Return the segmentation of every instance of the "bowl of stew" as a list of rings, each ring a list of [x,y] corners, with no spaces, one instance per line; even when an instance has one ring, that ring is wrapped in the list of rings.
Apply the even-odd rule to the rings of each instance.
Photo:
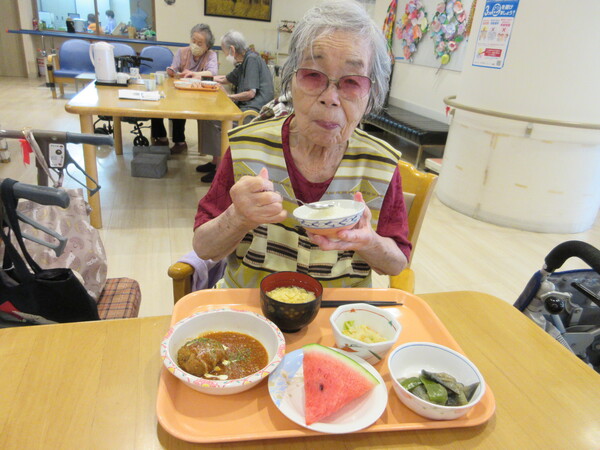
[[[234,394],[250,389],[263,381],[279,364],[285,354],[285,340],[281,331],[276,325],[264,317],[251,311],[238,310],[231,308],[224,308],[197,313],[184,319],[174,325],[167,333],[161,344],[161,356],[166,369],[190,388],[211,395],[227,395]]]

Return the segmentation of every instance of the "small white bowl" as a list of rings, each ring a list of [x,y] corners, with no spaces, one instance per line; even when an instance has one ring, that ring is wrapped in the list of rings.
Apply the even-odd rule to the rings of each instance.
[[[253,312],[226,308],[197,313],[176,323],[167,333],[161,344],[161,354],[165,367],[175,376],[192,389],[211,395],[226,395],[235,394],[250,389],[266,378],[279,365],[285,354],[285,340],[281,332],[276,325],[264,317]],[[206,332],[224,332],[228,331],[246,334],[258,340],[266,349],[269,361],[266,367],[244,378],[222,381],[197,377],[186,372],[177,365],[177,351],[188,341]]]
[[[396,318],[398,314],[398,310],[394,308],[383,309],[364,303],[355,303],[338,307],[331,316],[330,320],[336,344],[338,348],[347,353],[360,357],[371,364],[375,364],[382,360],[397,340],[400,335],[402,327]],[[355,325],[365,325],[378,333],[387,340],[382,342],[369,344],[350,337],[342,333],[343,328],[345,321],[355,321]]]
[[[475,365],[463,355],[453,350],[438,344],[423,342],[412,342],[400,346],[393,350],[388,359],[388,366],[395,393],[404,404],[416,413],[427,418],[435,420],[452,420],[464,416],[479,402],[485,393],[486,385],[483,377]],[[443,372],[447,373],[466,386],[478,382],[480,383],[469,403],[463,406],[447,406],[437,405],[426,401],[414,395],[404,388],[397,379],[419,376],[423,369],[432,372]]]
[[[315,234],[325,235],[329,237],[335,237],[338,231],[352,227],[360,220],[366,204],[353,200],[341,199],[339,200],[323,200],[323,202],[332,202],[334,207],[322,209],[315,209],[304,205],[297,208],[293,211],[293,216],[300,224],[304,228],[308,231]]]

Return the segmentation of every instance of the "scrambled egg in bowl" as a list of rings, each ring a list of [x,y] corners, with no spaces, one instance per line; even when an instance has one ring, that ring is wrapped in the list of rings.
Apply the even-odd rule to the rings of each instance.
[[[305,289],[299,287],[293,286],[288,287],[279,287],[272,290],[267,293],[271,298],[277,301],[285,303],[291,303],[295,304],[300,303],[306,303],[315,300],[316,297],[314,293]]]

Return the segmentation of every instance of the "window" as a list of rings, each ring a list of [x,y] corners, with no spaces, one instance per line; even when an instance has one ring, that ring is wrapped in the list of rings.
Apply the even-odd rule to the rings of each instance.
[[[38,26],[40,30],[69,31],[84,33],[107,34],[118,36],[128,35],[128,26],[134,27],[139,34],[149,30],[155,30],[154,9],[154,4],[152,0],[33,0],[37,10]]]

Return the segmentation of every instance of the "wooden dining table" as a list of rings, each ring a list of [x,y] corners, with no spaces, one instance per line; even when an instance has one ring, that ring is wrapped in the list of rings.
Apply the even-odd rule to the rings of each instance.
[[[228,148],[228,132],[232,127],[232,122],[242,118],[242,112],[228,97],[223,89],[212,91],[198,91],[176,89],[173,78],[169,78],[162,84],[157,86],[157,90],[164,94],[159,101],[149,101],[120,99],[118,93],[122,86],[102,86],[91,83],[67,102],[65,108],[68,113],[79,114],[81,133],[94,133],[93,116],[111,116],[113,120],[115,153],[122,156],[123,150],[121,123],[123,117],[158,118],[209,120],[221,121],[221,154]],[[84,145],[84,158],[85,170],[90,177],[97,180],[96,147],[91,145]],[[97,228],[102,228],[100,196],[99,191],[87,199],[91,207],[90,223]],[[125,89],[136,90],[145,90],[144,85],[132,84]],[[87,186],[92,190],[95,186],[93,182],[87,178]]]
[[[160,344],[171,323],[171,316],[0,329],[0,448],[91,448],[114,449],[194,448],[198,445],[177,439],[164,429],[157,418],[157,397],[162,377],[173,375],[163,370],[159,350]],[[418,296],[436,315],[430,326],[445,327],[471,361],[479,368],[495,398],[495,412],[483,423],[477,426],[452,428],[449,421],[439,428],[380,432],[365,430],[350,434],[322,434],[314,436],[203,444],[201,448],[251,449],[256,448],[306,449],[323,448],[395,448],[418,447],[464,449],[516,448],[597,449],[600,445],[600,375],[572,354],[511,305],[495,297],[480,292],[445,292]],[[210,290],[189,294],[204,303],[258,303],[258,291],[254,289]],[[386,289],[325,289],[324,299],[343,300],[373,300],[389,294]],[[321,309],[320,314],[330,315],[333,309]],[[202,411],[203,401],[196,406]]]

